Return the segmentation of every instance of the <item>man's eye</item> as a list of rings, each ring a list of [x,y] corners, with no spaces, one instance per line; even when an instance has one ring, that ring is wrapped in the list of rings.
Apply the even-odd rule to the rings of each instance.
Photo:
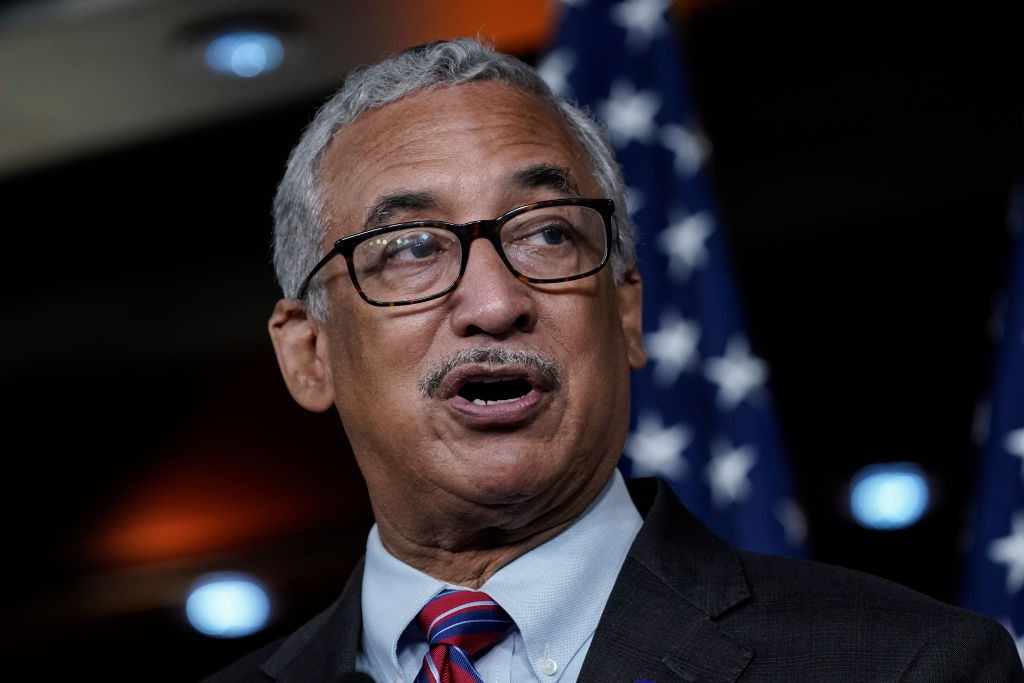
[[[571,229],[567,226],[552,226],[545,228],[538,233],[538,238],[546,244],[551,245],[561,244],[571,238]]]
[[[573,240],[573,235],[574,231],[571,225],[560,223],[553,223],[535,230],[525,236],[524,242],[536,246],[555,246],[564,244]]]
[[[421,232],[419,233],[406,233],[394,238],[389,242],[385,252],[386,258],[393,260],[414,260],[428,258],[434,256],[440,248],[440,241],[431,233]]]

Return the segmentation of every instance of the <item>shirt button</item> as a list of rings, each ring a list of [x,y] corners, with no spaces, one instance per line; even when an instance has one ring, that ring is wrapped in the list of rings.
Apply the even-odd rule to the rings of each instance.
[[[556,673],[558,666],[556,661],[550,657],[546,657],[540,661],[539,666],[542,673],[548,676],[552,676]]]

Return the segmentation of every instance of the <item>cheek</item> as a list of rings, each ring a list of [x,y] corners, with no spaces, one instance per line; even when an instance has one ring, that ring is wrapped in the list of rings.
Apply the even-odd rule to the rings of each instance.
[[[552,316],[553,328],[559,330],[557,334],[559,340],[572,355],[566,355],[570,363],[576,355],[588,358],[596,364],[594,369],[597,375],[603,375],[611,371],[610,362],[619,362],[620,357],[625,359],[625,346],[622,330],[622,325],[614,299],[610,298],[610,293],[599,290],[592,295],[578,298]]]
[[[409,430],[396,429],[395,425],[410,425],[411,415],[405,412],[416,403],[415,388],[415,382],[410,382],[402,363],[404,359],[397,357],[387,338],[372,334],[368,327],[362,327],[360,333],[346,337],[332,356],[332,373],[335,383],[336,408],[361,469],[366,473],[391,466],[386,459],[387,454],[403,450],[394,441]],[[360,460],[371,455],[368,461]]]
[[[332,376],[336,381],[336,391],[343,416],[354,416],[369,412],[387,412],[394,415],[397,410],[414,408],[419,394],[419,381],[431,342],[430,330],[437,325],[436,321],[420,319],[411,315],[393,315],[390,309],[371,309],[368,315],[353,316],[333,330],[333,338],[339,340],[333,346],[330,361]]]
[[[566,365],[573,389],[569,395],[575,399],[582,399],[579,409],[605,418],[606,413],[587,404],[597,400],[612,411],[622,408],[618,400],[622,392],[628,392],[629,364],[621,323],[614,305],[600,302],[600,296],[593,299],[585,299],[570,308],[564,308],[553,315],[555,334],[562,362]]]

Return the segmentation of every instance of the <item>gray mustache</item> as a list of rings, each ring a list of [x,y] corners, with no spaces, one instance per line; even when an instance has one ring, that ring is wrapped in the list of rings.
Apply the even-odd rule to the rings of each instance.
[[[526,369],[535,369],[544,375],[555,389],[562,384],[562,374],[556,364],[535,352],[501,347],[478,347],[464,350],[454,353],[439,363],[437,367],[420,380],[421,393],[425,397],[433,397],[436,393],[447,375],[459,366],[467,364],[485,364],[497,366],[509,366]]]

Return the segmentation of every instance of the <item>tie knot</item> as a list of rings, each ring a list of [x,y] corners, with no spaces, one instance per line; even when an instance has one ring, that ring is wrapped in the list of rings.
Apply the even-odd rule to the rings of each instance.
[[[507,613],[485,592],[449,589],[441,592],[425,605],[417,617],[417,624],[426,636],[430,646],[445,645],[456,647],[475,657],[508,634],[514,623]]]

